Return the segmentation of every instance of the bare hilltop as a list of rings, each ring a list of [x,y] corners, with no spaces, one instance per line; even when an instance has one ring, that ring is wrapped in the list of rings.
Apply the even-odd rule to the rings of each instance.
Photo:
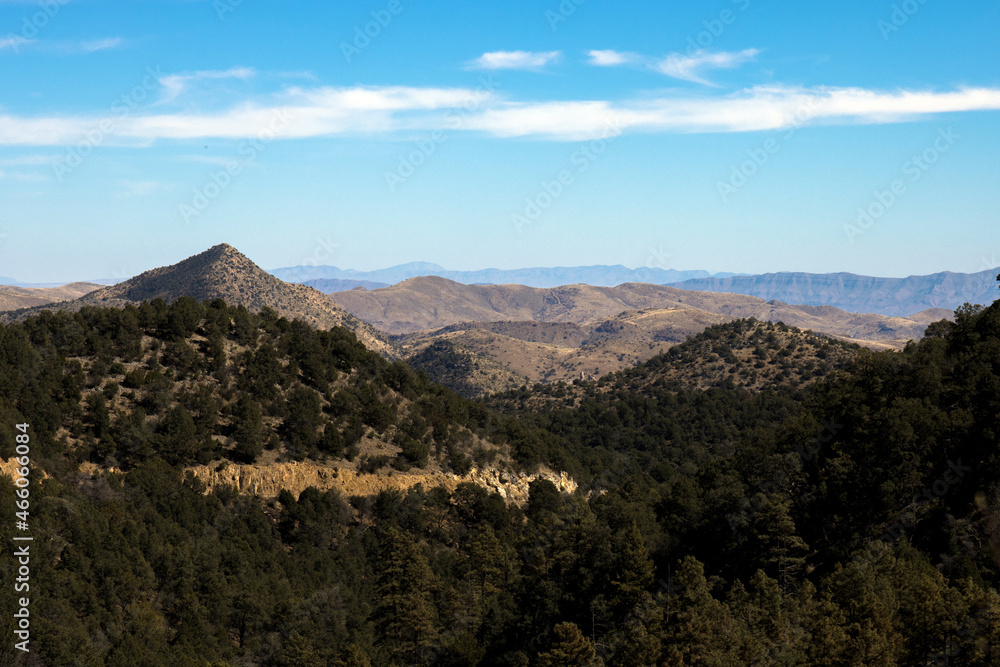
[[[200,301],[220,299],[231,305],[241,305],[252,311],[270,308],[286,317],[300,319],[316,327],[325,329],[335,326],[343,326],[353,331],[366,346],[375,351],[392,356],[393,347],[383,334],[338,306],[325,295],[311,287],[284,282],[266,272],[229,244],[220,244],[173,265],[153,269],[118,284],[94,290],[76,299],[0,313],[0,320],[19,321],[45,310],[78,310],[86,306],[103,306],[118,307],[159,298],[169,303],[181,297],[190,297]]]

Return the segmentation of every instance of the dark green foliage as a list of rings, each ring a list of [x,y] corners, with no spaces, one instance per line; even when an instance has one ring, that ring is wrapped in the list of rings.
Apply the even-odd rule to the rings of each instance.
[[[550,513],[557,512],[561,504],[561,498],[558,489],[551,481],[542,479],[531,482],[529,489],[529,498],[526,510],[526,514],[532,518],[540,518],[546,513]]]
[[[137,308],[45,316],[0,330],[0,445],[9,457],[17,423],[31,423],[35,469],[31,485],[33,631],[36,664],[220,665],[991,665],[1000,656],[999,532],[1000,426],[1000,306],[960,309],[954,324],[932,327],[933,335],[897,354],[860,353],[856,362],[806,388],[765,388],[757,393],[606,381],[545,391],[581,391],[578,407],[547,403],[528,390],[504,405],[520,416],[500,417],[366,351],[346,331],[314,332],[269,313],[257,316],[219,304],[170,306],[154,302]],[[210,492],[180,466],[225,455],[249,462],[272,437],[283,454],[338,456],[378,426],[404,451],[395,464],[446,459],[452,468],[467,465],[470,448],[509,445],[524,458],[571,470],[589,495],[566,496],[549,481],[533,481],[523,509],[472,483],[351,498],[313,488],[267,501],[219,487]],[[226,390],[187,331],[245,346],[224,363],[235,380]],[[13,610],[13,569],[0,568],[0,604]],[[125,471],[80,475],[75,464],[86,457]],[[14,486],[0,480],[0,515],[15,516]],[[124,393],[105,390],[125,375],[116,363],[141,369]],[[179,380],[180,341],[201,357]],[[388,474],[389,456],[363,458],[362,467]],[[143,407],[157,390],[170,397],[153,415]],[[779,327],[758,341],[766,355],[784,331]],[[13,544],[13,521],[0,522],[0,543]],[[18,664],[10,642],[0,648],[0,664]],[[721,337],[714,355],[728,356]],[[0,624],[11,637],[10,614]]]
[[[539,655],[537,664],[541,667],[595,667],[605,664],[596,656],[596,650],[592,642],[583,635],[574,623],[561,623],[554,628],[550,648]]]
[[[233,436],[236,442],[234,453],[237,459],[246,463],[253,463],[262,452],[265,436],[261,412],[257,403],[248,396],[241,396],[232,408]]]
[[[384,455],[366,456],[361,457],[358,467],[359,472],[371,474],[377,472],[384,467],[390,462],[390,457]]]
[[[320,398],[316,391],[304,386],[297,386],[289,393],[285,413],[287,415],[282,426],[282,433],[285,437],[290,454],[297,458],[303,458],[315,451],[318,439],[318,431],[321,421],[321,407]]]
[[[55,451],[53,435],[61,429],[69,436],[58,447],[68,446],[79,462],[86,459],[126,468],[157,452],[178,466],[227,458],[242,463],[254,462],[266,447],[292,459],[356,458],[365,434],[392,440],[401,450],[395,464],[400,468],[452,462],[462,469],[472,451],[473,432],[494,445],[504,444],[513,432],[523,439],[540,436],[437,385],[399,361],[391,363],[364,348],[345,328],[319,332],[300,322],[291,322],[266,309],[259,315],[215,301],[204,305],[185,298],[169,305],[159,300],[123,310],[86,308],[77,313],[44,313],[21,324],[0,328],[0,375],[8,394],[43,439]]]

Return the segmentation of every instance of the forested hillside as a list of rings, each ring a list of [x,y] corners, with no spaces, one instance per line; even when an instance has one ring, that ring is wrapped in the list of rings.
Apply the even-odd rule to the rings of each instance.
[[[733,340],[759,343],[779,376],[786,358],[797,381],[727,386],[685,383],[684,364],[708,364],[698,343],[635,371],[534,400],[530,394],[495,404],[515,416],[502,416],[369,353],[341,329],[320,333],[265,311],[259,317],[224,305],[181,302],[46,316],[0,329],[3,444],[10,449],[16,422],[31,422],[38,468],[32,473],[33,587],[33,664],[80,665],[990,665],[1000,661],[1000,543],[995,518],[1000,508],[1000,305],[964,308],[901,353],[876,353],[832,344],[830,368],[809,364],[798,332],[733,330]],[[573,497],[559,494],[549,482],[534,482],[526,506],[509,505],[474,484],[350,498],[311,490],[265,502],[222,487],[208,493],[180,468],[185,462],[258,455],[240,440],[246,425],[284,456],[345,457],[356,429],[398,442],[397,465],[419,465],[426,450],[429,465],[451,466],[473,438],[528,466],[540,460],[573,472],[583,489]],[[3,483],[1,511],[14,516],[14,487]],[[3,602],[13,609],[10,568],[0,575]],[[115,471],[80,472],[84,461],[117,466]],[[0,538],[9,545],[14,521],[0,522]],[[18,664],[9,642],[0,662]]]
[[[85,307],[77,313],[51,312],[2,329],[0,376],[4,389],[0,457],[13,456],[11,423],[30,422],[40,445],[35,454],[57,468],[67,459],[80,463],[89,461],[108,468],[128,469],[155,455],[179,467],[223,459],[251,463],[268,451],[269,460],[338,459],[353,461],[365,443],[380,443],[383,462],[401,469],[432,464],[447,469],[467,465],[466,457],[475,447],[531,464],[541,455],[528,440],[516,438],[517,424],[430,382],[401,362],[391,363],[367,349],[346,328],[318,331],[266,308],[258,315],[217,300],[205,305],[183,297],[169,306],[160,300],[119,309]]]

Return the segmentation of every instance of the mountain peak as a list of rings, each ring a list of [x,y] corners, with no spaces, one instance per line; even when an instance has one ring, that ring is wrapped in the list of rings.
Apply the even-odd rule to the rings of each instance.
[[[223,257],[237,257],[244,258],[246,257],[234,247],[227,243],[222,243],[216,245],[201,253],[200,256],[225,258]]]
[[[99,289],[75,300],[44,306],[50,308],[76,310],[84,306],[106,306],[119,307],[125,304],[162,299],[169,303],[183,297],[190,297],[198,301],[209,301],[220,298],[230,305],[242,305],[253,311],[269,308],[289,318],[298,318],[316,327],[346,326],[354,331],[362,342],[375,351],[392,354],[391,346],[369,325],[354,318],[321,292],[304,285],[286,283],[266,272],[231,245],[222,243],[172,265],[152,269],[123,282]],[[30,311],[21,311],[17,317],[30,316]]]
[[[214,246],[175,265],[179,267],[181,264],[190,263],[190,267],[224,264],[246,271],[263,271],[251,260],[230,244],[223,243]]]
[[[267,304],[263,294],[273,290],[283,283],[266,272],[231,245],[223,243],[169,266],[152,269],[130,279],[88,295],[89,300],[123,299],[131,301],[140,301],[161,298],[169,302],[185,295],[199,300],[221,298],[234,303],[244,302],[247,307],[259,308]],[[245,302],[249,295],[250,303]]]

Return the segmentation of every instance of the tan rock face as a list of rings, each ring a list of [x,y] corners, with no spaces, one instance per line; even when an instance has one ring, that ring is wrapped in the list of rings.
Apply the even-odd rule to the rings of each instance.
[[[276,498],[284,488],[296,497],[310,485],[322,491],[337,488],[346,496],[369,496],[390,489],[407,490],[421,484],[426,490],[441,485],[453,492],[460,483],[472,482],[491,492],[496,492],[509,504],[523,505],[528,501],[530,484],[539,479],[550,480],[561,493],[574,494],[579,486],[570,475],[543,467],[536,473],[515,472],[490,468],[480,469],[472,468],[466,476],[439,472],[368,474],[307,461],[258,465],[222,464],[216,463],[188,468],[210,491],[216,486],[227,485],[234,487],[241,493],[267,498]],[[0,475],[13,479],[18,466],[15,458],[0,461]],[[81,466],[81,471],[90,474],[98,474],[103,470],[90,462]],[[32,475],[42,479],[49,477],[44,471],[33,469]]]
[[[527,502],[530,483],[538,479],[549,479],[562,493],[574,493],[578,487],[577,483],[564,472],[557,472],[543,468],[538,473],[509,472],[488,468],[481,470],[474,468],[464,477],[449,473],[417,473],[365,474],[310,462],[291,462],[266,465],[240,465],[236,464],[200,466],[188,468],[210,490],[217,485],[230,485],[242,493],[268,498],[277,497],[283,488],[297,496],[310,485],[320,490],[339,489],[347,496],[358,495],[373,495],[388,489],[406,490],[420,484],[426,489],[442,485],[451,492],[462,482],[472,482],[491,492],[497,492],[510,504],[522,505]]]
[[[546,479],[552,482],[560,492],[570,494],[574,493],[578,487],[577,483],[564,472],[557,472],[547,469],[543,469],[534,474],[519,472],[500,471],[490,468],[480,470],[473,468],[466,477],[462,478],[452,475],[458,480],[472,482],[492,492],[497,492],[509,504],[524,505],[528,500],[530,483],[539,479]]]

